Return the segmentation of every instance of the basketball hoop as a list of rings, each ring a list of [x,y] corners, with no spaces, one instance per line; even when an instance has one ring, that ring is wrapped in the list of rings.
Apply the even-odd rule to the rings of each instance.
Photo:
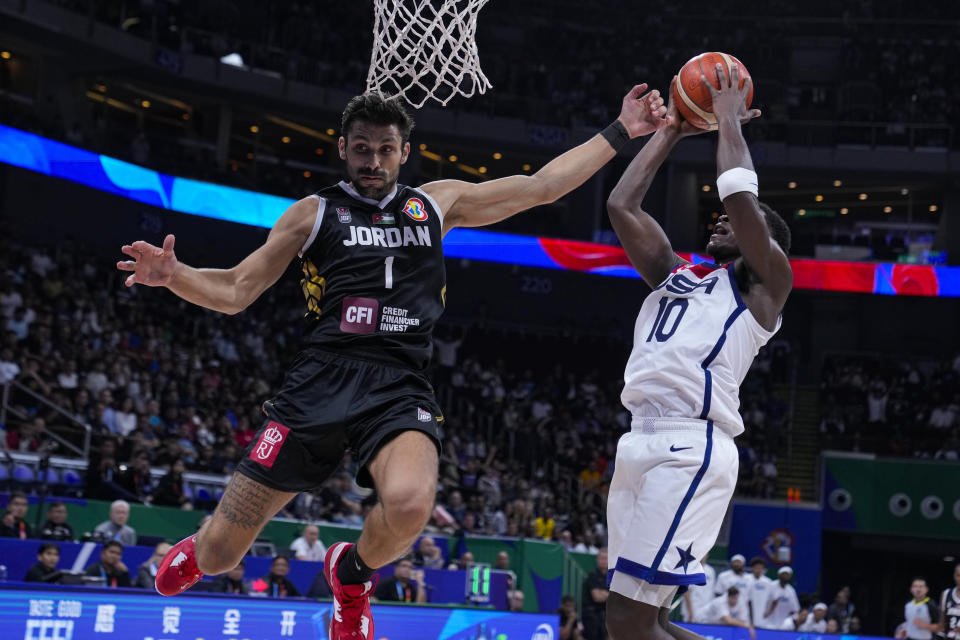
[[[431,99],[445,105],[456,95],[470,97],[476,93],[482,94],[492,86],[481,70],[475,38],[478,12],[490,0],[375,0],[374,44],[367,80],[367,91],[401,96],[417,109]]]

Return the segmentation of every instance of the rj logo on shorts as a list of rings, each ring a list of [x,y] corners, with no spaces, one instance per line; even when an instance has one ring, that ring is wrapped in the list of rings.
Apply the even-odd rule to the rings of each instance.
[[[276,422],[270,422],[267,427],[263,432],[250,454],[250,459],[263,465],[268,468],[272,467],[290,429]]]

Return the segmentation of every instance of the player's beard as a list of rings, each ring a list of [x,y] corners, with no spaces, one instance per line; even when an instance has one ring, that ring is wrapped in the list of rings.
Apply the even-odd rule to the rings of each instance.
[[[353,185],[358,194],[366,198],[376,200],[380,200],[392,191],[397,181],[398,176],[398,172],[392,174],[386,170],[368,171],[349,169],[350,178]],[[361,178],[371,176],[376,177],[381,179],[381,183],[374,185],[366,185]]]
[[[714,264],[726,264],[736,259],[740,254],[735,245],[715,243],[708,243],[704,252],[714,260]]]

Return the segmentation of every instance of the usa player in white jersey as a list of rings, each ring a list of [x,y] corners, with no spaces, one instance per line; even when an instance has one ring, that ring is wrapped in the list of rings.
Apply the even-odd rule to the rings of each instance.
[[[780,327],[782,309],[793,284],[788,255],[790,231],[778,214],[757,200],[757,179],[740,126],[760,114],[745,107],[750,80],[739,90],[739,69],[734,64],[728,75],[717,65],[720,90],[713,90],[713,109],[719,124],[717,159],[718,189],[725,209],[705,250],[716,264],[691,265],[676,255],[660,225],[641,208],[642,200],[660,165],[680,138],[700,132],[681,118],[673,104],[668,107],[669,125],[658,132],[632,162],[607,202],[610,218],[630,261],[653,291],[644,301],[636,322],[633,350],[627,364],[622,401],[632,414],[632,430],[620,439],[608,501],[610,595],[607,601],[607,626],[611,639],[691,639],[700,637],[667,621],[669,606],[680,588],[705,582],[701,561],[714,544],[737,480],[738,454],[732,439],[743,431],[738,395],[739,387],[756,353]]]

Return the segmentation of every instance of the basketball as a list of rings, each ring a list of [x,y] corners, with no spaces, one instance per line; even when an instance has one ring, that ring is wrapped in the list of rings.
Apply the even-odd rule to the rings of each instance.
[[[717,130],[717,121],[712,111],[712,99],[708,87],[703,85],[701,77],[705,76],[712,85],[718,89],[715,67],[718,63],[722,64],[725,81],[729,82],[730,74],[734,64],[739,66],[740,88],[750,75],[744,64],[735,57],[725,53],[710,52],[697,55],[684,64],[678,75],[678,79],[673,89],[673,99],[681,115],[696,127],[708,130]],[[746,107],[750,107],[753,96],[753,87],[751,86],[746,101]]]

